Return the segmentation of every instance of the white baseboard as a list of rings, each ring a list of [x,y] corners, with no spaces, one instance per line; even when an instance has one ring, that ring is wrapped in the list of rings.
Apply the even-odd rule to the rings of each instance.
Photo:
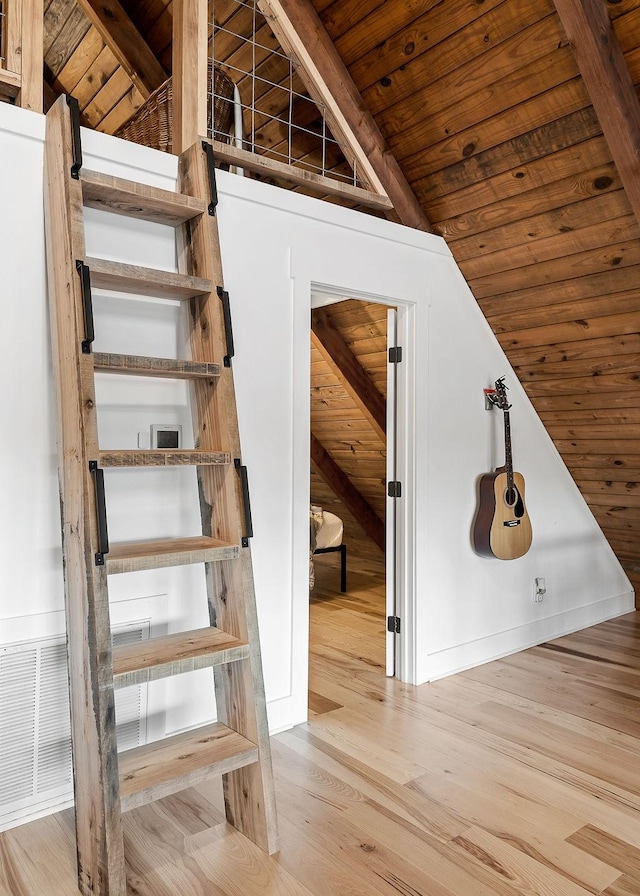
[[[418,684],[436,680],[503,657],[633,611],[635,607],[635,593],[630,591],[592,604],[557,614],[482,638],[430,653],[428,660],[428,677]]]

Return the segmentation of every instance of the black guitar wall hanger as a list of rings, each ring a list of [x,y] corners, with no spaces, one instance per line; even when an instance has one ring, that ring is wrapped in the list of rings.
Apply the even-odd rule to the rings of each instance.
[[[485,410],[492,410],[497,405],[502,411],[511,409],[511,404],[507,403],[506,396],[507,387],[504,381],[506,376],[501,376],[495,383],[495,387],[483,389],[485,404]]]
[[[496,403],[497,399],[497,391],[493,388],[486,388],[483,390],[484,398],[484,404],[485,410],[492,411]]]

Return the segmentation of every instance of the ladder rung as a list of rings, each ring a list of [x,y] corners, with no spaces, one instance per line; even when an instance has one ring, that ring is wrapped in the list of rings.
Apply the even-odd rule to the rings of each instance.
[[[183,632],[127,645],[113,646],[114,687],[118,688],[144,683],[165,677],[245,659],[249,654],[248,644],[214,627]]]
[[[131,375],[174,378],[205,378],[218,377],[220,373],[220,364],[175,359],[171,359],[96,352],[93,356],[95,370],[103,372],[110,372]]]
[[[181,224],[207,211],[207,204],[201,199],[153,187],[83,168],[81,174],[84,206],[101,209],[114,213],[174,226]]]
[[[220,723],[216,722],[206,726],[137,748],[120,753],[118,759],[122,811],[127,811],[200,783],[212,774],[223,774],[249,765],[258,761],[258,748],[250,741]]]
[[[132,294],[182,300],[211,292],[213,286],[210,280],[189,275],[163,271],[88,256],[86,263],[90,269],[92,287],[98,289],[107,289]]]
[[[101,467],[139,467],[148,466],[153,467],[170,466],[197,465],[204,466],[229,464],[232,460],[229,453],[218,451],[209,451],[174,449],[162,450],[153,449],[149,450],[107,450],[99,452],[99,463]]]
[[[239,546],[226,544],[217,539],[204,536],[186,538],[154,540],[139,542],[125,542],[112,544],[106,558],[107,573],[112,574],[198,563],[237,559],[239,555]]]

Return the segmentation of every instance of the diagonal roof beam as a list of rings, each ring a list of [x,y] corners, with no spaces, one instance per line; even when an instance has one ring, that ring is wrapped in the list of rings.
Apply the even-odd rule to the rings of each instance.
[[[145,99],[167,79],[167,74],[143,38],[118,0],[77,0],[78,4],[99,33],[135,86]]]
[[[341,499],[356,521],[381,551],[385,552],[385,526],[371,506],[356,488],[344,472],[336,463],[318,439],[311,432],[311,459],[318,472],[337,497]]]
[[[383,137],[316,12],[310,0],[258,0],[258,4],[284,50],[292,55],[299,64],[298,71],[312,98],[325,107],[330,129],[343,148],[348,147],[356,161],[357,173],[367,180],[371,189],[388,196],[401,223],[420,230],[432,232],[431,227],[415,195],[403,174],[397,161],[387,147]]]
[[[554,0],[557,11],[573,51],[581,74],[636,218],[640,223],[640,105],[629,70],[609,16],[605,0]]]
[[[386,401],[341,335],[332,324],[329,316],[323,307],[312,311],[312,341],[333,372],[338,377],[353,400],[363,413],[382,441],[386,443]]]

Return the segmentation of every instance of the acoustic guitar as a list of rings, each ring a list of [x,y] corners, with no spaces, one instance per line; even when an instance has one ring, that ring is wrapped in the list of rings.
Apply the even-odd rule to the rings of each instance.
[[[493,473],[485,474],[480,478],[479,493],[479,504],[473,531],[473,543],[476,552],[481,555],[506,560],[516,559],[526,554],[532,544],[532,527],[525,504],[525,485],[523,475],[513,471],[509,410],[511,406],[507,401],[506,388],[503,377],[495,382],[496,391],[492,401],[504,414],[505,464]]]

